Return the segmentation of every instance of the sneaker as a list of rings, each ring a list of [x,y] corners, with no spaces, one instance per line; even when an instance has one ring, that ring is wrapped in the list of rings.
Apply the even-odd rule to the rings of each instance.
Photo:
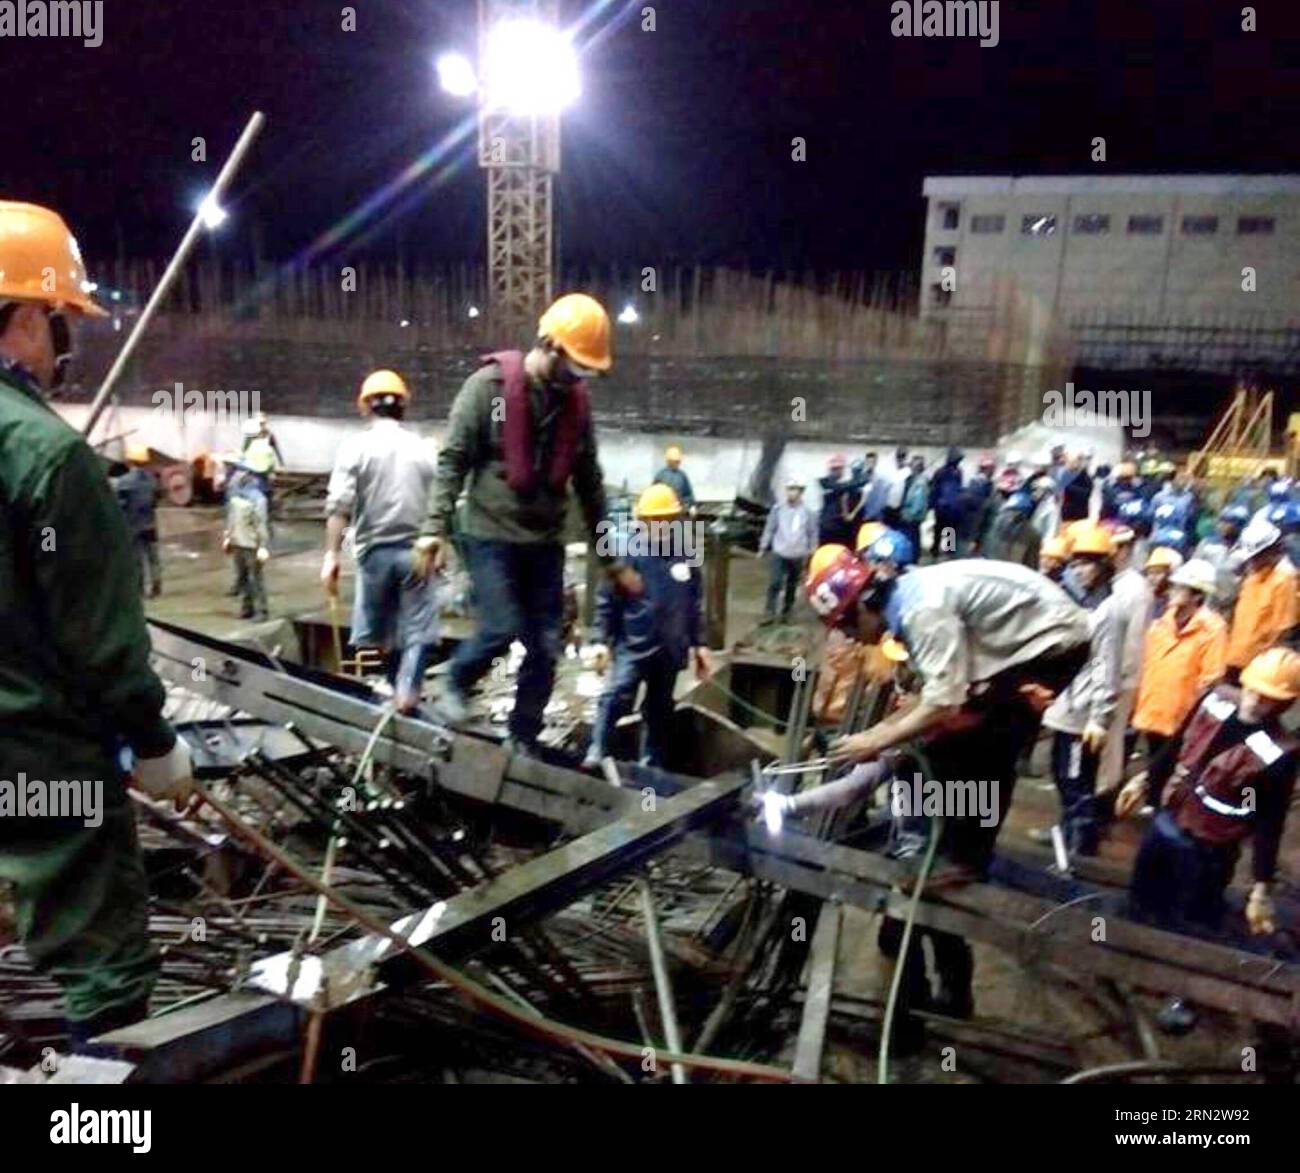
[[[469,719],[469,706],[466,697],[449,682],[446,688],[433,704],[433,717],[435,721],[454,727],[462,725]]]
[[[599,771],[601,767],[602,756],[594,750],[588,750],[581,763],[580,768],[585,771]]]
[[[539,752],[538,743],[534,740],[525,740],[510,734],[503,742],[503,747],[511,757],[518,756],[530,758],[539,758]]]

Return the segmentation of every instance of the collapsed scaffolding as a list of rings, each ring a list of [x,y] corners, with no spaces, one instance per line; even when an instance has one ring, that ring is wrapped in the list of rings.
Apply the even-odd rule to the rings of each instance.
[[[1136,994],[1171,994],[1295,1037],[1300,1016],[1300,965],[1108,917],[1105,940],[1096,940],[1095,909],[1115,897],[1123,881],[1098,864],[1066,877],[1007,850],[990,882],[910,898],[900,890],[904,865],[853,844],[871,812],[818,813],[774,836],[753,819],[749,796],[764,761],[793,758],[804,743],[815,680],[796,685],[782,755],[734,738],[729,760],[708,780],[620,764],[613,784],[544,760],[511,755],[494,739],[392,715],[366,686],[156,622],[152,633],[159,670],[183,699],[177,718],[191,744],[211,802],[198,819],[138,798],[154,896],[150,929],[165,959],[152,1018],[98,1040],[112,1060],[61,1059],[53,1078],[145,1081],[366,1078],[380,1081],[748,1079],[801,1082],[844,1077],[843,1063],[828,1063],[829,1038],[875,1059],[886,1006],[835,989],[847,910],[889,915],[995,946],[1027,972],[1100,1004],[1135,1059],[1117,1070],[1087,1071],[1069,1037],[998,1021],[927,1019],[934,1036],[962,1046],[964,1069],[991,1078],[1045,1079],[1243,1073],[1227,1060],[1196,1067],[1162,1057]],[[19,1078],[48,1078],[37,1058],[60,1043],[58,994],[11,945],[0,954],[0,1060]],[[882,710],[880,687],[859,682],[846,706],[845,728],[872,722]],[[767,774],[792,787],[800,774]]]

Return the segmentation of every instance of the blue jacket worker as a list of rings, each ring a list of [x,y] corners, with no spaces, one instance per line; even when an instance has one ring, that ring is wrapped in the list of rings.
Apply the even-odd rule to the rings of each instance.
[[[637,523],[629,535],[629,548],[623,561],[641,580],[640,592],[621,591],[615,583],[604,586],[596,602],[597,668],[604,672],[613,649],[613,673],[599,701],[591,743],[582,765],[593,769],[608,755],[610,738],[619,721],[632,710],[640,685],[646,685],[642,713],[644,732],[643,762],[664,768],[670,735],[677,675],[693,659],[698,677],[706,678],[713,672],[709,652],[703,644],[700,569],[689,553],[695,548],[685,541],[684,527],[690,524],[680,501],[669,487],[657,483],[642,493],[636,508]]]

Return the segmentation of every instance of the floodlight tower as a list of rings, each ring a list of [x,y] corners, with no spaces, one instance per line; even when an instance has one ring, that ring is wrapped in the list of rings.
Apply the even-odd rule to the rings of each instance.
[[[559,25],[559,0],[479,0],[479,163],[487,175],[489,295],[495,327],[512,332],[530,330],[554,295],[555,250],[553,198],[556,177],[560,170],[561,111],[577,94],[577,66]]]

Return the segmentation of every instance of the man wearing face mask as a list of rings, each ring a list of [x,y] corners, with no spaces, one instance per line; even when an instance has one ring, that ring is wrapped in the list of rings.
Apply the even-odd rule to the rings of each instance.
[[[467,493],[457,533],[473,584],[478,630],[454,655],[446,688],[435,709],[436,717],[455,727],[468,720],[468,693],[517,638],[526,648],[509,725],[513,750],[529,752],[540,733],[562,643],[564,534],[568,487],[572,484],[581,507],[593,555],[602,560],[619,588],[636,594],[641,587],[634,571],[613,564],[601,542],[606,502],[586,381],[612,369],[610,318],[599,301],[580,293],[561,297],[540,319],[536,344],[526,355],[513,350],[494,354],[464,383],[453,404],[431,496],[428,517],[417,545],[421,571],[441,571],[446,565],[458,496]]]
[[[86,442],[45,404],[44,393],[61,383],[71,352],[70,318],[107,316],[87,294],[88,283],[76,241],[56,212],[32,205],[0,200],[0,728],[0,780],[28,787],[20,810],[10,784],[0,789],[0,879],[15,887],[19,933],[34,964],[57,980],[64,992],[71,1045],[80,1051],[95,1035],[144,1018],[159,963],[147,933],[148,889],[123,767],[129,750],[134,759],[134,784],[155,797],[187,798],[192,780],[188,748],[162,716],[165,689],[149,665],[150,644],[142,609],[134,547],[100,461]],[[78,814],[66,808],[51,785],[40,808],[32,803],[32,791],[50,779],[75,780],[92,796]]]

